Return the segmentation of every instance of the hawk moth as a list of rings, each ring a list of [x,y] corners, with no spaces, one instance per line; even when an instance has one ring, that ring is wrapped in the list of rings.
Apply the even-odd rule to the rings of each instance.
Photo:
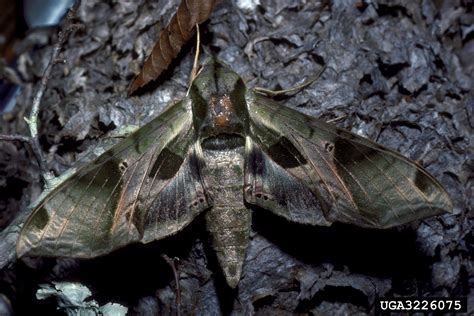
[[[185,227],[200,213],[204,214],[217,256],[229,286],[236,287],[239,282],[249,237],[252,205],[268,210],[291,221],[303,224],[327,226],[336,221],[371,228],[386,228],[452,210],[452,202],[439,182],[420,166],[397,153],[369,140],[279,104],[249,89],[235,72],[217,60],[211,58],[194,80],[186,97],[91,162],[84,165],[40,200],[22,229],[17,245],[17,255],[93,257],[105,254],[133,242],[147,243],[176,233]]]

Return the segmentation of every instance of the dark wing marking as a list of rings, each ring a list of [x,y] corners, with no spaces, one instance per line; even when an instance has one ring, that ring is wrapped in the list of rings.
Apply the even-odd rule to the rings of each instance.
[[[254,142],[248,136],[246,145],[245,178],[245,185],[244,190],[245,198],[248,203],[260,206],[288,219],[295,222],[301,223],[323,225],[331,225],[324,217],[323,209],[318,199],[304,183],[295,178],[289,171],[277,163]]]
[[[410,221],[452,210],[452,204],[447,194],[440,184],[422,167],[393,151],[366,139],[276,103],[267,98],[248,92],[246,97],[251,120],[251,137],[255,145],[248,148],[262,147],[264,166],[260,174],[256,173],[256,169],[248,168],[245,197],[248,202],[274,211],[290,220],[319,224],[319,215],[316,220],[305,219],[305,209],[296,210],[290,208],[288,202],[295,199],[291,190],[279,197],[279,208],[274,209],[263,200],[256,197],[254,192],[259,192],[256,182],[266,182],[266,192],[259,190],[261,194],[275,195],[275,189],[271,189],[274,183],[283,182],[290,176],[301,184],[294,189],[300,190],[301,185],[314,194],[318,201],[313,207],[316,211],[323,210],[327,220],[331,222],[338,221],[366,227],[384,228],[406,223]],[[303,191],[301,196],[307,201],[307,192]],[[275,167],[276,164],[285,169],[285,173]],[[293,158],[285,160],[285,156]]]
[[[200,212],[209,206],[196,161],[193,157],[194,132],[189,101],[185,100],[170,107],[158,117],[129,136],[93,161],[82,166],[69,178],[39,201],[22,230],[17,245],[17,252],[19,256],[24,254],[50,256],[91,257],[108,253],[129,243],[138,241],[147,242],[175,233],[186,225]]]

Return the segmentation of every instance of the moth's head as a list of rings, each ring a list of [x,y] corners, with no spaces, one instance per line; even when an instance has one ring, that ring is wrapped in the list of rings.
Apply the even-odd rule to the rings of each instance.
[[[224,134],[229,134],[244,137],[246,133],[248,125],[248,114],[245,99],[246,87],[240,76],[225,65],[211,57],[204,65],[197,76],[192,83],[189,95],[192,101],[195,128],[199,133],[200,139],[204,140],[211,137],[221,136]]]

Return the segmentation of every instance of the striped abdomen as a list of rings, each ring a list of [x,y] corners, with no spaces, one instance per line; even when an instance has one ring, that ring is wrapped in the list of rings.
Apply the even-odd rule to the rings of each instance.
[[[212,236],[213,246],[217,254],[217,258],[222,268],[228,284],[234,288],[239,282],[245,257],[246,249],[248,245],[251,222],[251,211],[244,205],[243,191],[244,179],[243,175],[244,169],[244,146],[239,146],[235,148],[223,150],[211,150],[203,148],[203,153],[206,171],[204,172],[207,189],[213,200],[213,207],[206,214],[206,221],[208,230]]]

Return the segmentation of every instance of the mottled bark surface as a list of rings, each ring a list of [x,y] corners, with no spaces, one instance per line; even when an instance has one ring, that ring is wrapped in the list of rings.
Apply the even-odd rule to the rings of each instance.
[[[368,230],[345,225],[314,227],[293,224],[262,210],[254,211],[252,232],[240,283],[235,292],[227,287],[211,246],[202,215],[176,236],[146,245],[132,245],[103,257],[90,260],[58,259],[25,259],[1,270],[0,292],[10,300],[16,313],[21,316],[31,310],[50,315],[57,313],[54,301],[38,301],[33,297],[40,283],[55,281],[76,281],[88,286],[99,303],[117,302],[128,307],[132,314],[144,315],[176,313],[174,274],[161,256],[178,257],[182,312],[199,314],[302,313],[331,311],[338,313],[371,312],[376,296],[468,296],[473,297],[472,176],[472,139],[474,99],[472,85],[474,38],[472,5],[462,1],[295,1],[262,1],[222,1],[201,29],[203,46],[229,65],[251,85],[276,89],[292,87],[310,77],[323,65],[328,66],[321,78],[303,90],[280,101],[305,113],[326,119],[341,118],[335,124],[366,136],[421,162],[448,189],[455,206],[454,213],[389,230]],[[157,115],[167,103],[181,98],[186,92],[193,57],[190,42],[167,72],[141,95],[127,98],[125,90],[152,47],[161,26],[166,25],[178,3],[158,0],[120,1],[109,2],[90,0],[83,2],[78,16],[87,27],[71,36],[62,54],[67,63],[56,65],[41,106],[40,125],[41,142],[51,168],[59,175],[85,152],[104,143],[103,137],[127,125],[140,125]],[[0,258],[10,257],[17,224],[14,220],[41,191],[39,170],[23,144],[0,142],[0,223],[3,230],[0,245]],[[49,58],[57,30],[43,29],[31,33],[18,48],[18,72],[23,88],[13,115],[4,115],[0,128],[1,133],[28,133],[23,118],[29,111],[32,93]]]

